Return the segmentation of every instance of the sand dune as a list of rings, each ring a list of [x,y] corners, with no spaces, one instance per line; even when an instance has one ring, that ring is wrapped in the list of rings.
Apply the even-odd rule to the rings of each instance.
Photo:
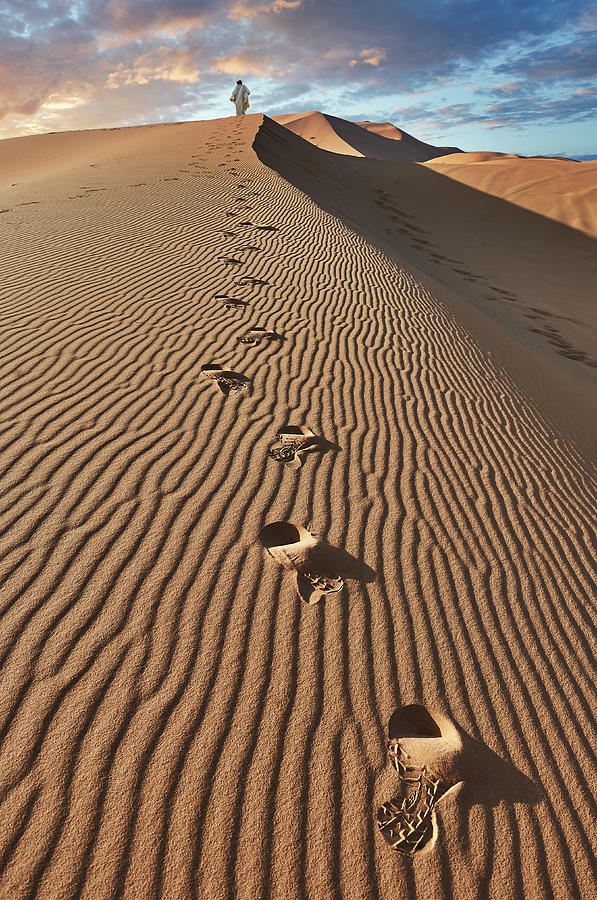
[[[435,171],[476,189],[483,191],[597,237],[597,162],[578,162],[566,159],[534,158],[520,158],[510,154],[499,154],[474,152],[449,155],[424,163]]]
[[[589,316],[595,242],[580,233],[416,165],[326,154],[270,120],[256,116],[100,133],[95,157],[88,133],[59,136],[70,165],[43,170],[57,135],[0,144],[11,185],[2,190],[0,417],[0,533],[1,891],[6,898],[397,898],[590,898],[594,897],[595,803],[594,434],[588,397],[596,379]],[[379,808],[399,794],[386,742],[407,736],[411,768],[425,759],[441,783],[429,817],[434,829],[411,858],[390,848],[376,822]],[[306,530],[354,560],[356,575],[311,605],[302,601],[289,575],[260,540],[283,523]],[[451,742],[454,766],[422,752],[398,707],[423,704]],[[269,455],[283,433],[308,427],[321,442],[296,469]],[[243,343],[257,328],[278,336]]]
[[[389,123],[375,123],[367,122],[355,123],[316,111],[311,111],[300,115],[288,114],[274,117],[274,121],[321,149],[345,155],[406,162],[421,162],[460,151],[453,147],[435,147],[420,141]]]

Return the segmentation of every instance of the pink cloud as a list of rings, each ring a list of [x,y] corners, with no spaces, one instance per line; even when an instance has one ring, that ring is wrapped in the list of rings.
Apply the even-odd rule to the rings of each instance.
[[[586,31],[597,31],[597,5],[592,8],[584,12],[584,13],[581,19],[581,30]]]
[[[106,10],[108,14],[108,20],[105,25],[105,31],[117,34],[120,42],[125,38],[155,33],[156,29],[172,33],[192,28],[206,21],[206,12],[194,9],[193,4],[186,2],[159,2],[152,5],[146,4],[144,9],[140,10],[136,0],[109,0]]]
[[[237,75],[241,73],[253,74],[257,76],[267,76],[271,70],[271,65],[264,61],[263,57],[259,54],[253,54],[246,52],[237,53],[214,58],[211,68],[212,72],[230,75]]]
[[[514,82],[498,83],[494,87],[500,91],[505,94],[513,94],[521,90],[521,84]]]
[[[383,48],[375,48],[364,49],[359,55],[360,59],[352,59],[349,66],[353,67],[359,63],[367,64],[377,68],[381,62],[387,59],[387,51]]]
[[[272,0],[272,2],[250,2],[250,0],[239,0],[232,8],[229,13],[228,18],[233,20],[238,19],[250,19],[262,13],[273,12],[278,14],[287,9],[294,9],[301,6],[302,0]]]
[[[106,80],[106,87],[113,90],[123,86],[138,85],[145,85],[153,81],[160,80],[183,83],[193,83],[197,81],[199,76],[199,70],[196,66],[192,53],[185,51],[178,51],[167,48],[159,48],[158,52],[153,54],[146,54],[137,58],[132,66],[126,67],[122,63],[117,66],[116,70],[108,74]]]

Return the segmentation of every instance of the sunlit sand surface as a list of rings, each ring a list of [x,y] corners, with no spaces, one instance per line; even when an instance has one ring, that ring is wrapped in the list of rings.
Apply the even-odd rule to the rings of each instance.
[[[32,137],[0,142],[1,197],[0,526],[1,897],[11,898],[464,898],[587,898],[595,896],[595,529],[596,241],[589,235],[596,208],[581,223],[548,201],[522,202],[491,179],[467,174],[467,166],[520,166],[520,160],[452,162],[375,157],[366,141],[402,142],[385,127],[361,127],[359,152],[332,153],[260,114],[212,121]],[[420,810],[420,829],[408,841],[396,825]],[[427,787],[404,791],[406,773]]]

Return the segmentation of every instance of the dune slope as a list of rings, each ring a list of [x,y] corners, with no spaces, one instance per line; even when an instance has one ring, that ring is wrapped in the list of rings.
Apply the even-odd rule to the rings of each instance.
[[[428,161],[423,164],[435,171],[476,189],[483,191],[578,229],[593,237],[597,237],[597,162],[578,162],[566,159],[534,158],[519,158],[512,155],[481,153],[459,153]]]
[[[274,121],[321,149],[344,155],[407,162],[421,162],[457,152],[459,148],[449,147],[437,147],[420,141],[389,123],[376,123],[364,122],[356,123],[316,111],[311,111],[300,115],[288,114],[273,117]]]
[[[23,898],[413,898],[594,897],[595,784],[594,471],[584,444],[588,416],[579,407],[558,418],[545,395],[510,363],[512,303],[497,300],[488,316],[474,285],[420,241],[448,241],[441,216],[431,239],[412,217],[393,222],[396,190],[410,204],[419,184],[388,170],[396,164],[326,155],[268,119],[251,117],[138,129],[128,148],[102,140],[100,157],[2,191],[0,414],[0,651],[4,676],[0,685],[0,895]],[[376,829],[375,813],[385,793],[387,726],[396,705],[419,702],[444,713],[469,737],[463,779],[438,804],[436,842],[411,860],[392,852]],[[309,607],[258,540],[263,526],[280,520],[304,525],[362,563],[342,590]],[[551,384],[584,387],[595,370],[563,355],[539,334],[536,345],[519,344]],[[267,456],[281,426],[308,425],[324,442],[296,471]],[[236,374],[241,389],[227,394],[201,369],[208,364]],[[410,166],[463,196],[462,215],[476,222],[467,187]],[[253,345],[238,342],[254,326],[276,332],[277,338]],[[513,291],[510,272],[498,254],[499,290]],[[577,317],[583,313],[582,287],[570,283]],[[56,135],[38,141],[41,167]],[[434,218],[424,202],[420,221]]]

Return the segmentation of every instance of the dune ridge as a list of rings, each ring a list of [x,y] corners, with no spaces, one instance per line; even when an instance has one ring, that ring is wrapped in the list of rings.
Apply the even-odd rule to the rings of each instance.
[[[460,153],[459,148],[451,147],[437,147],[418,140],[406,132],[388,123],[353,122],[316,111],[310,111],[299,115],[287,114],[271,117],[274,121],[321,149],[344,155],[405,162],[422,162],[449,154]]]
[[[465,278],[441,274],[399,231],[389,244],[382,212],[353,226],[352,165],[387,164],[351,159],[333,181],[325,156],[261,116],[140,129],[127,152],[105,145],[101,161],[5,192],[1,270],[0,450],[1,718],[1,884],[3,897],[67,897],[591,897],[594,893],[594,569],[595,471],[580,442],[552,421],[501,360],[497,325],[481,339],[468,327]],[[392,853],[375,829],[387,723],[396,706],[411,701],[439,708],[469,734],[482,762],[438,811],[439,837],[433,851],[409,862]],[[377,576],[309,608],[283,583],[281,570],[266,559],[257,535],[269,521],[300,522],[370,566]],[[306,424],[339,449],[313,454],[296,473],[267,456],[279,429],[289,423]],[[201,368],[216,363],[245,375],[251,389],[225,396]],[[246,346],[238,341],[254,325],[277,331],[285,340]],[[591,369],[553,353],[545,365],[557,381],[561,373]],[[246,307],[228,310],[220,294],[246,300]]]

